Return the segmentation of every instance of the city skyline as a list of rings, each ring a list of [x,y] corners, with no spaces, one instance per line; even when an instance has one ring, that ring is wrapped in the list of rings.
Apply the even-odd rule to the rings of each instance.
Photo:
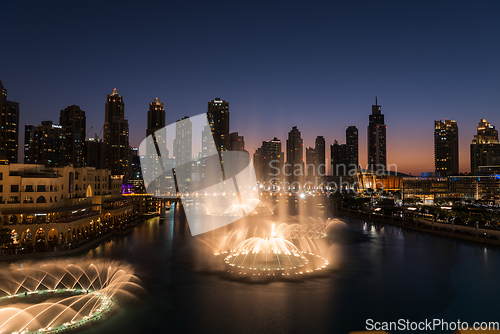
[[[438,4],[414,4],[366,3],[362,6],[351,3],[313,5],[309,6],[266,4],[264,12],[256,5],[235,10],[234,6],[201,4],[195,8],[182,3],[154,6],[119,6],[111,19],[80,4],[54,4],[23,7],[15,3],[6,4],[4,8],[9,14],[1,24],[5,31],[4,42],[18,52],[1,54],[0,77],[9,93],[9,100],[20,102],[20,125],[39,124],[44,120],[56,120],[59,111],[74,103],[87,112],[87,128],[98,134],[103,124],[105,95],[116,86],[127,104],[126,114],[131,125],[130,142],[135,147],[144,139],[147,106],[156,96],[165,104],[168,125],[185,116],[193,116],[205,111],[206,102],[217,96],[231,102],[231,128],[245,137],[247,150],[252,153],[263,141],[275,137],[284,140],[290,128],[297,124],[304,135],[304,146],[312,146],[317,135],[325,136],[327,146],[351,124],[363,130],[368,123],[366,116],[376,95],[386,117],[388,163],[397,165],[401,171],[414,173],[433,170],[433,120],[446,118],[456,120],[460,128],[460,172],[469,171],[469,147],[479,120],[483,118],[495,125],[500,123],[496,98],[499,86],[495,74],[500,69],[496,57],[500,47],[494,42],[500,23],[494,18],[500,4],[488,1],[473,7],[461,2],[445,2]],[[366,132],[360,131],[360,164],[366,165]],[[119,49],[108,48],[110,34],[124,47]],[[132,30],[125,25],[130,16],[142,23]],[[165,14],[168,19],[153,21],[149,19],[152,12]],[[70,48],[81,50],[70,57],[65,56]],[[221,15],[227,18],[223,23],[210,19]],[[13,32],[10,28],[20,21],[24,24]],[[306,125],[306,118],[322,120]],[[155,44],[155,52],[143,52]],[[56,30],[61,25],[68,26],[63,30]],[[73,15],[64,15],[70,9]]]
[[[471,158],[470,155],[470,151],[468,146],[466,143],[467,148],[465,150],[459,143],[459,156],[461,157],[460,161],[459,172],[462,173],[467,173],[471,172],[472,167],[470,162]],[[359,140],[358,145],[359,155],[358,153],[359,163],[361,168],[365,168],[369,166],[367,158],[363,159],[363,154],[365,157],[368,152],[368,145],[363,145],[362,140]],[[399,172],[411,174],[417,176],[423,173],[427,173],[434,170],[434,167],[430,167],[426,169],[411,171],[399,168],[403,165],[395,163],[388,159],[387,163],[388,167],[390,164],[393,169],[395,164],[397,167],[397,171]],[[24,142],[26,139],[25,133],[21,133],[19,137],[19,143],[18,147],[19,157],[19,161],[23,161],[25,152],[25,144]],[[150,109],[145,111],[143,116],[145,116],[147,123],[151,113],[151,107],[155,102],[160,106],[159,98],[155,97],[154,101],[149,103]],[[163,118],[160,123],[165,126],[165,119],[168,118],[169,111],[164,108],[164,103],[161,103],[162,112],[164,113]],[[305,143],[305,139],[303,137],[303,162],[307,163],[306,158],[306,147],[309,146],[314,146],[315,141],[310,145]],[[250,136],[244,141],[253,142],[260,142],[270,140],[266,138],[253,138]],[[326,138],[325,142],[326,146],[334,144],[337,139],[335,134],[330,138]],[[88,130],[88,134],[86,139],[84,140],[95,139],[91,132],[93,128],[94,131],[100,127],[96,126],[98,127],[91,126],[91,130]],[[331,153],[329,149],[325,149],[325,157],[326,161],[330,161],[331,157]],[[327,176],[332,174],[330,163],[327,163],[326,166]],[[251,156],[259,147],[258,146],[254,147],[250,147],[248,151]],[[20,124],[20,128],[19,131],[22,132],[23,128],[29,127],[34,125],[26,124]],[[99,139],[103,140],[103,136],[104,122],[102,128],[99,133],[100,137]],[[136,133],[137,132],[136,126],[132,125],[130,132]],[[240,131],[234,131],[235,129],[231,125],[229,130],[232,134],[235,132],[242,132]],[[378,105],[377,96],[376,98],[376,104],[372,106],[372,114],[374,107],[381,107]],[[76,105],[70,105],[65,109],[76,108],[80,107]],[[314,134],[306,133],[303,136],[308,138],[315,135]],[[435,159],[434,152],[432,152],[432,164],[435,164]],[[464,141],[462,132],[459,137],[459,141]],[[131,147],[139,147],[135,146],[131,139],[130,144]],[[117,94],[117,90],[115,87],[113,90],[113,94]],[[221,102],[228,104],[229,101],[221,100]],[[392,147],[391,143],[387,142],[388,147]],[[214,100],[209,101],[209,110],[210,108],[210,103],[213,103]],[[128,120],[127,114],[125,114],[124,119]],[[40,122],[40,126],[44,122],[48,122],[45,120]],[[356,127],[355,125],[351,125],[347,127]],[[474,139],[475,134],[473,134],[471,139]],[[146,134],[149,130],[146,126]],[[362,138],[362,132],[358,135]],[[469,156],[463,156],[463,154],[469,154]],[[273,137],[281,140],[278,136]],[[292,129],[298,126],[294,125]],[[389,151],[388,155],[391,155],[391,152]],[[427,151],[425,155],[429,155]],[[20,111],[21,116],[23,111]],[[481,117],[480,121],[484,120]],[[239,137],[245,137],[244,135]],[[362,152],[364,148],[365,152]],[[367,114],[368,117],[370,114]],[[94,133],[97,135],[97,132]],[[316,135],[317,138],[319,135]],[[87,125],[87,129],[89,128]],[[123,98],[122,96],[119,97]],[[108,96],[109,99],[109,93]]]

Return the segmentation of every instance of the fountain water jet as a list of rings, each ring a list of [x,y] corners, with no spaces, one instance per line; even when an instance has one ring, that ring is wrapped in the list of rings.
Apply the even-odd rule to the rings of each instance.
[[[103,318],[116,307],[118,302],[124,298],[135,297],[137,292],[143,291],[140,282],[133,272],[132,267],[118,262],[92,261],[71,262],[59,260],[45,262],[41,264],[32,264],[12,265],[5,269],[0,271],[0,333],[21,333],[42,332],[53,333],[80,327]]]

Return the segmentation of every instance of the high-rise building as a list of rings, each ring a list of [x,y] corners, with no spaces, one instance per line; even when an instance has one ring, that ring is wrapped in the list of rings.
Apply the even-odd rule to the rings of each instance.
[[[141,166],[140,162],[140,158],[138,154],[138,148],[134,146],[131,150],[131,167],[132,165],[131,179],[135,180],[142,179]]]
[[[302,183],[305,177],[304,173],[303,152],[303,139],[301,138],[301,134],[297,127],[298,126],[293,126],[291,131],[288,134],[288,138],[286,144],[287,148],[286,157],[286,174],[290,174],[289,181],[291,183],[298,182]]]
[[[307,180],[316,183],[314,184],[319,184],[325,175],[325,140],[323,136],[318,136],[315,141],[315,147],[306,148],[306,176]]]
[[[37,128],[33,125],[25,125],[24,154],[24,164],[31,164],[35,162],[31,160],[30,149],[32,142],[34,138],[34,133],[36,129]]]
[[[458,175],[459,171],[459,153],[458,130],[457,123],[453,120],[446,120],[445,118],[444,122],[440,121],[435,121],[434,136],[434,156],[435,172],[442,176],[453,175]]]
[[[113,175],[126,175],[128,172],[130,157],[129,134],[129,127],[128,122],[124,117],[124,104],[122,96],[118,95],[116,87],[111,94],[107,95],[107,101],[105,105],[104,141],[103,139],[104,168],[109,169]]]
[[[33,140],[30,145],[30,153],[28,158],[31,163],[54,167],[61,166],[67,166],[68,162],[68,157],[66,145],[67,144],[66,137],[66,130],[60,125],[55,124],[51,121],[43,121],[42,124],[37,126],[34,132]]]
[[[336,176],[341,176],[348,175],[348,160],[347,155],[348,149],[346,144],[339,144],[336,139],[330,147],[331,153],[331,175]]]
[[[348,175],[353,176],[350,172],[352,170],[356,170],[358,167],[358,129],[354,126],[349,126],[346,130],[346,144],[339,144],[336,139],[333,145],[330,146],[331,154],[331,175],[336,176],[344,176]]]
[[[232,132],[234,133],[230,133],[230,141],[229,150],[232,151],[245,151],[244,137],[238,135],[238,132]]]
[[[219,151],[228,151],[230,143],[229,132],[229,103],[219,98],[215,98],[215,100],[208,102],[208,108],[207,115],[209,124],[211,128],[213,137],[214,139],[215,145]]]
[[[368,165],[370,170],[385,170],[387,166],[386,145],[386,126],[384,120],[384,116],[381,112],[381,106],[378,105],[376,97],[376,104],[372,106],[372,113],[369,117],[368,134]]]
[[[359,165],[358,144],[358,130],[356,126],[349,126],[346,130],[346,143],[347,157],[346,162],[348,165],[348,170],[357,169]]]
[[[189,117],[185,117],[176,122],[176,136],[173,143],[173,147],[175,163],[175,173],[177,177],[177,182],[180,184],[186,184],[191,175],[192,149],[192,123]]]
[[[202,143],[201,158],[204,158],[212,154],[210,151],[211,146],[210,144],[212,140],[212,139],[211,129],[209,125],[205,126],[202,132]]]
[[[317,156],[316,151],[314,147],[308,147],[310,148],[306,148],[306,162],[305,166],[306,178],[309,181],[314,181],[315,177],[316,177],[318,172],[317,167]]]
[[[162,173],[159,167],[161,164],[159,160],[167,161],[164,159],[169,159],[169,152],[167,148],[167,143],[165,123],[165,113],[164,104],[159,101],[158,97],[156,97],[153,102],[150,103],[148,112],[147,113],[147,121],[146,136],[154,136],[153,140],[157,145],[146,145],[146,155],[149,162],[145,168],[149,168],[148,174],[152,173],[155,175],[161,175]],[[157,155],[156,146],[159,149],[161,157]],[[133,166],[131,166],[131,173],[133,173]],[[131,165],[134,165],[133,160]],[[163,129],[162,132],[158,130]]]
[[[317,136],[315,141],[315,145],[317,170],[319,176],[324,176],[326,173],[326,167],[325,146],[325,140],[323,136]]]
[[[66,147],[68,156],[67,158],[67,162],[73,164],[74,167],[85,167],[85,151],[86,121],[85,111],[81,110],[79,106],[75,105],[71,105],[60,111],[60,124],[66,131]]]
[[[147,115],[147,124],[146,137],[152,134],[156,131],[164,127],[165,127],[165,113],[164,104],[160,102],[157,96],[150,105]]]
[[[86,152],[86,166],[90,167],[94,167],[101,170],[104,166],[103,143],[102,139],[98,139],[96,134],[96,138],[89,138],[86,142],[85,148]]]
[[[471,170],[471,175],[477,175],[481,167],[488,167],[500,165],[500,144],[498,136],[498,132],[493,125],[482,118],[477,128],[477,135],[475,135],[471,145],[470,146]]]
[[[275,185],[284,180],[282,170],[284,162],[284,154],[282,151],[282,146],[281,141],[275,137],[270,141],[263,141],[261,147],[256,149],[253,157],[254,167],[256,172],[257,180],[261,182],[269,182]],[[279,172],[275,169],[277,168],[281,171]]]
[[[19,103],[10,101],[7,100],[7,91],[3,86],[2,82],[0,80],[0,160],[6,159],[11,163],[17,163],[18,161],[19,124]]]

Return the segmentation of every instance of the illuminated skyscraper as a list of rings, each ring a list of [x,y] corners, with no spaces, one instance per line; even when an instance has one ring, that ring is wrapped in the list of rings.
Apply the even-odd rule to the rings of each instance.
[[[165,113],[164,104],[159,102],[158,96],[150,105],[149,110],[147,114],[147,124],[146,137],[152,134],[156,131],[164,127],[165,127]]]
[[[301,138],[301,134],[297,127],[298,126],[293,126],[291,131],[288,134],[288,138],[286,144],[287,148],[286,155],[286,162],[287,166],[286,170],[286,174],[289,174],[289,181],[292,185],[293,182],[298,182],[302,183],[305,177],[303,157],[303,139]]]
[[[348,171],[347,146],[346,144],[339,144],[337,140],[334,140],[334,143],[330,146],[331,154],[331,175],[336,176],[341,176],[348,175]]]
[[[358,146],[359,148],[358,139],[358,130],[356,126],[349,126],[346,130],[346,151],[347,156],[346,157],[346,162],[348,165],[348,170],[359,167],[359,163]]]
[[[173,147],[175,163],[175,173],[177,176],[177,181],[183,184],[187,184],[191,176],[191,172],[192,154],[192,123],[189,117],[185,117],[176,122],[176,135],[173,143]]]
[[[19,103],[10,101],[7,100],[7,91],[3,86],[0,80],[0,159],[5,159],[12,163],[17,163],[18,161],[19,124]]]
[[[158,96],[156,97],[153,102],[150,103],[148,112],[147,113],[147,123],[146,136],[152,135],[157,145],[155,146],[147,146],[146,151],[147,149],[146,155],[150,162],[146,168],[151,168],[155,171],[148,171],[159,175],[163,172],[159,170],[160,163],[158,159],[160,159],[157,153],[156,148],[157,146],[163,159],[169,159],[169,153],[166,142],[165,113],[164,104],[159,102]],[[133,166],[131,166],[131,173],[137,175],[133,170]],[[159,129],[164,129],[158,133],[162,135],[157,136]],[[132,165],[135,163],[131,160]]]
[[[284,154],[282,151],[282,146],[281,141],[275,137],[270,141],[263,141],[261,147],[256,149],[253,157],[254,167],[256,172],[257,180],[261,182],[270,182],[277,186],[279,182],[283,181],[283,175],[282,170],[284,162]],[[280,172],[277,172],[276,168],[280,169]]]
[[[441,121],[435,121],[434,136],[434,152],[435,172],[440,174],[441,176],[454,175],[458,175],[459,171],[459,153],[458,130],[457,123],[453,120],[446,120],[445,118],[444,123]]]
[[[208,102],[208,108],[207,115],[209,124],[211,128],[215,144],[215,145],[219,151],[225,151],[229,150],[230,141],[229,134],[229,103],[219,98],[215,98],[215,100]]]
[[[104,160],[105,160],[104,166],[106,169],[110,169],[113,175],[126,175],[128,172],[130,156],[129,135],[129,127],[128,122],[124,117],[124,104],[122,96],[118,95],[116,87],[111,94],[107,95],[107,101],[105,105],[104,141],[103,139]]]
[[[349,126],[346,130],[346,144],[339,144],[336,139],[333,145],[330,146],[331,154],[331,175],[336,176],[344,176],[351,175],[350,171],[358,168],[358,129],[354,126]]]
[[[85,166],[86,156],[84,146],[85,146],[86,124],[86,120],[85,111],[82,111],[78,105],[71,105],[60,111],[60,125],[66,130],[66,147],[68,156],[67,158],[67,162],[73,164],[74,167],[81,167]]]
[[[316,159],[317,163],[317,171],[319,172],[319,176],[324,176],[326,173],[326,167],[325,162],[326,164],[325,149],[325,140],[323,136],[317,136],[315,142]]]
[[[477,135],[475,135],[471,145],[470,144],[471,172],[472,175],[478,175],[479,167],[488,167],[500,165],[500,143],[498,137],[498,132],[493,125],[489,123],[484,119],[481,120],[477,128]]]
[[[25,125],[25,130],[24,151],[24,164],[29,164],[34,163],[34,162],[30,160],[31,156],[30,153],[30,149],[32,142],[34,138],[34,133],[36,129],[37,128],[33,125]]]
[[[33,139],[30,146],[29,162],[36,164],[42,164],[46,166],[66,166],[68,163],[68,157],[66,145],[67,144],[66,137],[66,130],[60,125],[55,124],[51,121],[43,121],[42,124],[37,126],[34,132]]]
[[[325,140],[323,136],[318,136],[315,141],[315,148],[311,147],[306,149],[306,169],[307,179],[312,182],[316,185],[321,183],[320,179],[322,179],[325,175]]]
[[[387,166],[386,145],[386,126],[384,120],[384,116],[381,112],[381,107],[377,103],[377,98],[376,100],[376,104],[372,106],[372,113],[369,117],[368,134],[368,164],[370,170],[378,170],[382,169],[385,170]]]

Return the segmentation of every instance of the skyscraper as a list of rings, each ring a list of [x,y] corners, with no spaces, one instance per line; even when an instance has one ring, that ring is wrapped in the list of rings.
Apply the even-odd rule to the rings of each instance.
[[[84,167],[86,158],[84,146],[85,146],[86,126],[86,120],[85,111],[82,111],[78,105],[71,105],[60,111],[60,125],[66,130],[66,147],[68,156],[67,158],[67,162],[73,164],[74,167]]]
[[[229,103],[219,98],[215,98],[215,100],[208,102],[208,108],[207,115],[209,124],[211,128],[213,137],[214,139],[215,145],[219,151],[228,151],[230,143],[229,132]]]
[[[377,97],[376,99],[376,104],[372,106],[372,113],[369,117],[368,134],[368,166],[370,170],[385,170],[387,166],[386,145],[386,126],[384,120],[384,116],[381,112],[381,107],[377,103]]]
[[[164,127],[165,127],[165,113],[164,104],[160,102],[157,96],[150,105],[147,115],[147,124],[146,137],[152,134],[156,131]]]
[[[314,182],[315,177],[316,177],[318,172],[317,167],[317,156],[316,151],[314,147],[308,147],[310,148],[306,148],[306,162],[305,166],[306,178],[309,181]]]
[[[167,144],[165,122],[165,113],[164,104],[159,102],[158,96],[156,97],[153,102],[150,103],[148,112],[147,113],[147,121],[146,136],[152,135],[154,138],[154,142],[156,142],[156,146],[148,145],[146,148],[146,155],[150,163],[145,168],[151,169],[146,173],[153,173],[156,175],[161,175],[162,171],[158,168],[161,164],[158,159],[169,159],[169,152],[167,148]],[[156,147],[160,150],[161,158],[157,155]],[[131,171],[133,174],[133,165],[131,167]],[[161,129],[164,129],[158,133],[157,131]],[[135,163],[131,160],[132,165]]]
[[[185,117],[176,122],[176,135],[173,143],[173,147],[175,163],[175,173],[177,177],[177,183],[186,185],[191,176],[192,148],[192,123],[189,117]]]
[[[281,141],[275,137],[270,141],[263,141],[261,147],[256,149],[253,159],[254,161],[254,166],[258,181],[263,182],[270,182],[274,185],[278,185],[279,182],[283,181],[283,175],[282,170],[284,162],[284,154],[282,151],[282,146]],[[280,172],[278,173],[275,168],[279,168]]]
[[[34,134],[36,127],[33,125],[25,125],[25,129],[24,150],[24,164],[28,164],[35,163],[31,160],[30,149],[31,145],[34,138]]]
[[[319,185],[321,181],[319,181],[325,174],[325,140],[323,136],[318,136],[315,141],[315,147],[306,148],[306,175],[307,180]]]
[[[7,100],[7,91],[3,86],[2,82],[0,80],[0,154],[0,160],[6,159],[11,163],[17,163],[18,161],[19,124],[19,103],[10,101]]]
[[[357,169],[359,165],[358,144],[358,130],[356,126],[349,126],[346,130],[346,149],[347,153],[346,162],[348,165],[348,170]]]
[[[103,143],[102,139],[99,139],[96,134],[95,138],[89,138],[86,142],[85,148],[86,152],[86,166],[90,167],[94,167],[98,169],[102,169],[104,165],[103,148]]]
[[[434,136],[434,156],[435,172],[440,174],[441,176],[454,175],[458,175],[459,171],[459,153],[458,130],[457,123],[453,120],[446,120],[445,118],[444,123],[441,121],[435,121]]]
[[[347,175],[354,176],[349,172],[352,170],[356,170],[358,166],[358,129],[354,126],[349,126],[346,130],[346,144],[339,144],[336,139],[333,144],[330,148],[331,152],[331,174],[334,176],[343,176]]]
[[[297,127],[298,126],[293,126],[291,131],[288,134],[288,138],[286,144],[287,148],[286,155],[287,160],[286,163],[286,174],[290,174],[289,181],[291,184],[295,182],[302,182],[304,179],[303,147],[303,139],[301,138],[301,134]]]
[[[103,148],[105,161],[104,166],[106,169],[110,169],[113,175],[127,175],[130,157],[129,134],[129,127],[128,122],[124,117],[124,104],[122,96],[118,95],[116,87],[111,94],[107,95],[107,101],[105,105],[105,114],[104,133]]]
[[[334,143],[330,146],[331,154],[331,175],[336,176],[341,176],[348,175],[348,164],[347,153],[348,149],[346,144],[339,144],[337,140],[334,140]]]
[[[66,130],[60,125],[55,124],[51,121],[44,121],[36,127],[32,141],[30,145],[30,150],[29,159],[31,163],[38,164],[42,164],[46,166],[66,166],[68,162],[68,157],[66,145],[67,144],[66,137]]]
[[[481,120],[477,128],[477,136],[476,134],[470,146],[471,170],[471,175],[478,175],[479,167],[492,166],[500,165],[500,143],[498,137],[498,132],[493,125],[489,123],[484,119]]]
[[[323,136],[317,136],[315,142],[316,159],[317,163],[317,171],[319,176],[324,176],[326,173],[326,167],[325,162],[326,164],[325,149],[325,140]]]

